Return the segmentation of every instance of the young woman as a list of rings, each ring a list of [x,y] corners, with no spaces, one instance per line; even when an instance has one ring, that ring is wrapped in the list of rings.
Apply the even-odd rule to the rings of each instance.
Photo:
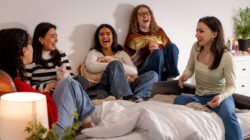
[[[90,126],[91,122],[89,116],[95,108],[92,104],[88,96],[81,86],[78,82],[71,78],[67,78],[60,81],[57,86],[51,99],[50,92],[41,92],[46,96],[47,102],[49,121],[49,125],[51,128],[52,123],[56,122],[57,126],[56,130],[61,134],[67,126],[71,126],[74,122],[74,118],[70,117],[76,110],[79,115],[79,120],[82,121],[83,127]],[[24,81],[25,79],[24,73],[25,69],[25,65],[29,65],[32,61],[33,55],[33,49],[31,43],[30,38],[27,32],[21,29],[11,28],[13,29],[4,29],[0,30],[0,68],[9,74],[13,78],[17,91],[24,92],[39,92],[33,88]]]
[[[196,32],[197,42],[193,45],[188,63],[185,70],[182,75],[179,79],[179,86],[183,89],[183,82],[190,78],[195,72],[196,88],[195,96],[188,96],[180,95],[175,99],[174,103],[183,105],[187,104],[191,102],[198,102],[202,104],[207,105],[220,116],[223,121],[225,128],[225,140],[242,140],[242,134],[237,117],[235,113],[235,106],[234,101],[232,95],[235,89],[235,68],[234,64],[233,57],[230,52],[225,45],[224,35],[222,25],[220,21],[215,17],[202,17],[198,22]]]
[[[158,26],[155,20],[152,10],[146,5],[142,4],[135,7],[132,13],[130,23],[129,31],[126,40],[125,45],[125,49],[132,59],[134,63],[137,67],[139,71],[139,73],[143,73],[152,70],[156,72],[159,76],[159,81],[163,80],[172,79],[179,75],[178,67],[177,67],[179,51],[175,44],[171,43],[169,38],[161,27]]]
[[[122,47],[118,44],[117,39],[117,35],[113,27],[107,24],[101,24],[96,30],[94,38],[95,42],[93,49],[89,52],[85,61],[86,66],[89,71],[93,73],[99,73],[103,72],[102,77],[99,83],[94,87],[98,89],[103,89],[107,91],[111,95],[118,97],[122,97],[126,99],[134,98],[135,100],[140,99],[145,99],[150,96],[153,82],[158,81],[158,77],[156,73],[152,71],[150,71],[138,76],[137,69],[126,52],[122,50]]]
[[[70,63],[69,60],[66,55],[63,51],[59,51],[56,47],[56,44],[58,41],[56,30],[56,26],[50,23],[44,22],[42,22],[36,26],[33,37],[32,45],[34,50],[33,63],[29,65],[26,66],[26,71],[25,75],[32,86],[36,89],[40,91],[49,91],[53,92],[53,91],[57,85],[58,82],[61,78],[57,78],[59,77],[58,72],[62,78],[63,77],[63,75],[69,76],[69,75],[73,76]],[[74,77],[74,79],[78,80],[82,77]],[[85,87],[84,83],[82,87]]]

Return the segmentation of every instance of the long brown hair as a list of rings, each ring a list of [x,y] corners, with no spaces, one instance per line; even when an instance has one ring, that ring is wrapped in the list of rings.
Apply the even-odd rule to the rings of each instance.
[[[212,16],[205,16],[207,17],[200,18],[198,22],[199,23],[201,22],[207,25],[213,32],[217,32],[217,36],[214,38],[211,46],[210,49],[214,57],[214,59],[212,63],[209,68],[211,70],[216,69],[219,65],[221,61],[221,59],[225,50],[228,50],[226,46],[225,47],[225,42],[223,28],[221,22],[216,17]]]
[[[148,9],[150,13],[151,19],[151,21],[149,29],[150,33],[153,34],[157,32],[159,28],[159,27],[156,22],[152,11],[149,7],[150,6],[148,6],[144,4],[139,4],[141,5],[137,5],[133,10],[130,21],[129,33],[138,33],[139,29],[139,25],[137,21],[137,13],[140,8],[143,7]]]

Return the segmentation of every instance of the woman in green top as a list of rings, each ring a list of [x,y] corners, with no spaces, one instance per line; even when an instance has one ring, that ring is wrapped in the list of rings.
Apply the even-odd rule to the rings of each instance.
[[[242,140],[242,132],[235,113],[235,105],[233,100],[232,95],[235,89],[235,67],[233,57],[226,47],[224,38],[223,29],[220,21],[215,17],[204,17],[199,20],[197,25],[196,34],[197,42],[193,45],[188,63],[184,72],[179,79],[179,86],[183,89],[183,82],[190,78],[195,72],[196,88],[196,95],[191,97],[182,95],[178,96],[173,103],[183,105],[187,104],[191,102],[197,102],[208,106],[220,116],[223,121],[225,128],[225,140]]]

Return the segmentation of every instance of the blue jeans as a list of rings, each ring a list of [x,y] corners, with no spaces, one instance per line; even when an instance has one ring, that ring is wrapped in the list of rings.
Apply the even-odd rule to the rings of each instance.
[[[136,79],[135,80],[134,82],[130,83],[130,86],[133,91],[135,97],[139,98],[143,98],[144,99],[150,96],[151,94],[153,83],[157,82],[158,80],[158,76],[156,72],[152,71],[147,71],[149,72],[146,72],[142,74]]]
[[[139,73],[142,73],[153,70],[154,71],[158,74],[159,78],[159,81],[165,80],[168,78],[175,77],[179,75],[179,71],[177,66],[178,64],[178,57],[179,51],[176,45],[171,43],[167,45],[163,50],[159,49],[156,50],[150,54],[149,55],[140,68]],[[162,71],[164,70],[165,67],[166,69],[166,71]]]
[[[114,96],[117,97],[123,97],[134,96],[142,98],[151,94],[151,92],[152,86],[154,82],[158,81],[158,76],[155,72],[151,71],[141,75],[132,83],[131,82],[131,87],[126,78],[123,66],[121,62],[119,61],[113,61],[108,64],[108,65],[103,74],[102,78],[100,82],[97,86],[97,89],[103,90],[102,89],[106,90],[109,94]]]
[[[167,70],[165,74],[164,73],[165,78],[164,76],[165,80],[166,78],[177,77],[179,75],[178,64],[178,60],[179,50],[175,44],[171,43],[167,44],[163,51],[164,54],[165,66]]]
[[[228,97],[228,98],[221,102],[219,106],[214,108],[210,108],[214,111],[220,116],[224,124],[225,130],[225,140],[242,140],[243,138],[241,130],[235,111],[235,106],[234,101],[232,96]],[[183,105],[187,104],[191,102],[197,102],[205,105],[216,95],[206,96],[207,97],[199,96],[189,96],[179,95],[181,96],[177,96],[174,101],[174,104],[178,104]]]
[[[74,119],[73,115],[76,110],[79,116],[79,121],[82,121],[93,112],[95,108],[92,104],[88,96],[79,83],[72,78],[67,78],[62,80],[61,80],[54,92],[52,97],[56,104],[58,109],[58,119],[57,126],[55,129],[59,134],[63,134],[62,133],[66,127],[70,126],[74,123]]]

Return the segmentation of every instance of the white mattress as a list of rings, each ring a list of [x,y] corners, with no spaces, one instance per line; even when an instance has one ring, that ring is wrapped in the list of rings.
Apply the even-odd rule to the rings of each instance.
[[[84,140],[82,139],[87,140],[105,140],[103,139],[108,140],[153,140],[149,138],[145,135],[145,132],[139,131],[134,131],[132,132],[127,134],[123,136],[110,138],[94,138],[84,139],[84,137],[80,137],[83,135],[78,135],[76,139],[77,140]]]
[[[175,140],[194,139],[198,140],[205,139],[224,140],[224,126],[219,116],[215,112],[210,113],[201,111],[197,111],[184,106],[176,105],[165,103],[153,101],[144,102],[137,104],[130,102],[119,100],[121,101],[117,101],[105,102],[102,105],[98,106],[92,116],[92,118],[96,124],[96,126],[92,128],[82,130],[82,134],[78,135],[75,140],[80,140],[88,138],[92,140],[99,140],[103,139],[108,140],[155,140],[153,139],[162,140]],[[249,135],[250,131],[250,112],[246,112],[237,114],[239,118],[241,126],[244,136]]]

